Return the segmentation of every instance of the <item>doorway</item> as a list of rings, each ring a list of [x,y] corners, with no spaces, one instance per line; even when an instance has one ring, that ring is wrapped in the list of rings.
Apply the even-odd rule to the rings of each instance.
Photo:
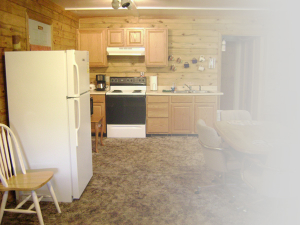
[[[250,112],[253,118],[257,119],[259,115],[260,94],[262,82],[261,76],[262,64],[262,53],[261,48],[262,41],[260,37],[248,36],[222,36],[222,39],[226,41],[226,50],[222,51],[221,78],[221,91],[225,94],[221,96],[220,105],[220,110],[246,110]]]

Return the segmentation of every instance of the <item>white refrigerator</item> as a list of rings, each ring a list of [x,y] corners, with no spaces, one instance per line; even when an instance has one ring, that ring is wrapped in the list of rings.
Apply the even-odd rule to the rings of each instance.
[[[5,57],[7,92],[8,105],[9,125],[16,135],[20,143],[21,149],[27,169],[33,170],[40,169],[52,170],[54,174],[52,182],[57,198],[59,202],[72,202],[73,199],[79,199],[90,180],[93,174],[92,165],[91,131],[90,114],[89,70],[89,53],[85,51],[66,50],[68,51],[32,51],[6,52]],[[46,188],[39,191],[45,192]]]

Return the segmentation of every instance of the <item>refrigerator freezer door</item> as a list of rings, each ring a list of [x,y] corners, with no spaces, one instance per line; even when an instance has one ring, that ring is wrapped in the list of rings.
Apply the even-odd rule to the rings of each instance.
[[[85,188],[89,182],[93,174],[92,167],[92,157],[91,136],[90,109],[90,93],[88,92],[81,95],[79,99],[73,98],[68,98],[69,112],[70,135],[71,155],[72,180],[73,188],[73,198],[79,199]],[[76,144],[76,139],[78,140],[78,144]],[[77,132],[77,128],[79,128]]]
[[[68,97],[79,97],[79,95],[88,91],[89,91],[90,80],[89,75],[89,52],[87,51],[82,51],[68,50],[66,51],[67,57],[67,66],[68,88]]]

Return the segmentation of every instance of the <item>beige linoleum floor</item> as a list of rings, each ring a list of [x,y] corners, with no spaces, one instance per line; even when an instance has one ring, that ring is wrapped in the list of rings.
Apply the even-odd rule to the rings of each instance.
[[[228,188],[220,186],[202,188],[200,194],[195,194],[196,186],[209,186],[219,183],[214,181],[215,174],[206,167],[196,136],[155,136],[144,139],[104,139],[105,146],[99,146],[99,153],[93,153],[93,160],[94,174],[80,200],[76,200],[72,203],[59,203],[63,214],[57,214],[54,204],[42,202],[41,207],[45,224],[97,224],[156,225],[172,224],[193,225],[248,225],[289,224],[275,206],[274,201],[266,200],[259,201],[261,197],[252,191],[241,182],[238,173],[228,178]],[[36,215],[4,213],[3,224],[39,224]]]

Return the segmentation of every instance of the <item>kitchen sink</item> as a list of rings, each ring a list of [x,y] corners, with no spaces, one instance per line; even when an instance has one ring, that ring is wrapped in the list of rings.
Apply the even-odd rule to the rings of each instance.
[[[203,90],[192,90],[191,94],[192,93],[208,93],[211,91]]]
[[[209,91],[205,90],[177,90],[172,93],[191,93],[189,94],[198,93],[209,93]]]
[[[176,90],[178,91],[174,91],[173,93],[191,93],[187,90]]]

